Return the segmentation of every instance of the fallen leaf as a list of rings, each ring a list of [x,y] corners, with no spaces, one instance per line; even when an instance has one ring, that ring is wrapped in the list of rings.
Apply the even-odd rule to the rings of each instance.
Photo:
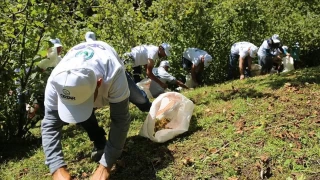
[[[237,157],[239,157],[239,152],[236,152],[234,156]]]
[[[226,114],[226,109],[224,107],[222,113],[225,114]]]
[[[218,150],[215,148],[213,148],[209,150],[210,153],[215,154]]]
[[[201,154],[199,157],[199,159],[204,159],[206,157],[205,154]]]
[[[296,148],[298,149],[302,149],[302,146],[300,142],[299,141],[295,141]]]
[[[229,177],[228,180],[240,180],[236,177]]]
[[[271,158],[267,155],[261,155],[260,158],[263,163],[268,163],[270,159]]]
[[[243,129],[246,123],[246,121],[242,120],[240,120],[236,122],[235,125],[238,131],[240,130],[244,130]]]
[[[89,177],[89,175],[85,172],[83,172],[81,176],[83,178]]]
[[[187,166],[191,166],[194,162],[194,160],[193,159],[188,157],[188,158],[183,159],[182,162],[183,164]]]
[[[312,131],[308,133],[308,136],[311,138],[315,137],[315,133],[316,135],[315,131]]]
[[[286,83],[285,82],[284,87],[290,87],[291,85],[291,83]]]

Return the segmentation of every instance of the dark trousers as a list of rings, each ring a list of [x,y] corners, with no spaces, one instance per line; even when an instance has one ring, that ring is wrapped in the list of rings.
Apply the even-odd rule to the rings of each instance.
[[[193,65],[193,63],[187,59],[182,56],[181,61],[182,59],[182,65],[184,70],[188,73],[190,73],[190,71]],[[196,75],[196,79],[199,84],[199,85],[203,85],[203,72],[201,71],[202,72],[197,72]]]
[[[234,54],[230,54],[229,57],[228,74],[228,80],[230,80],[237,79],[239,75],[239,57],[241,56]],[[244,74],[246,78],[249,77],[251,77],[251,71],[249,69],[248,64],[248,60],[249,59],[245,58],[244,63]]]
[[[182,56],[182,60],[181,58],[182,62],[182,65],[184,70],[189,71],[190,71],[190,70],[192,67],[193,63],[187,59]]]
[[[133,78],[135,83],[137,83],[141,81],[142,80],[140,74],[141,76],[142,71],[142,67],[140,66],[136,66],[138,67],[133,67]]]
[[[84,128],[88,135],[90,140],[93,141],[94,145],[97,149],[103,149],[105,145],[106,140],[105,136],[106,134],[103,128],[98,125],[98,122],[94,113],[95,110],[93,110],[91,115],[88,120],[85,121],[78,124],[80,125]]]

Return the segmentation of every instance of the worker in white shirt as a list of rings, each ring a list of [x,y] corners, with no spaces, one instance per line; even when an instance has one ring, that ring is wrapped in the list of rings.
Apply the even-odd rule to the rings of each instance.
[[[45,153],[46,164],[48,165],[54,180],[72,179],[67,170],[62,151],[61,139],[64,122],[69,123],[79,123],[87,121],[91,119],[96,119],[93,109],[96,107],[110,106],[110,117],[111,121],[109,135],[104,149],[104,153],[100,160],[100,164],[97,170],[93,173],[92,179],[109,179],[111,167],[121,155],[122,151],[130,125],[129,100],[130,93],[125,73],[125,69],[117,53],[111,46],[104,42],[99,41],[81,43],[71,48],[67,54],[56,67],[52,72],[47,82],[45,93],[45,116],[41,123],[42,146]]]
[[[183,67],[186,71],[191,73],[191,78],[195,87],[196,87],[202,84],[203,78],[202,80],[202,75],[205,67],[209,67],[209,66],[212,61],[212,56],[205,51],[197,48],[188,48],[187,50],[183,52],[182,61],[182,65]]]
[[[261,75],[267,74],[271,72],[272,67],[273,63],[273,57],[276,56],[271,53],[274,49],[279,49],[284,55],[289,56],[290,54],[285,50],[282,47],[280,38],[278,34],[274,34],[271,38],[264,40],[261,46],[260,46],[257,54],[258,54],[259,65],[261,65]]]
[[[168,72],[170,65],[169,61],[165,60],[166,61],[161,61],[161,62],[158,68],[153,68],[153,74],[159,78],[162,82],[169,84],[177,85],[178,86],[187,89],[189,89],[189,87],[188,87],[180,81],[178,80]]]
[[[237,66],[239,67],[240,79],[244,79],[246,77],[250,77],[251,75],[251,69],[252,59],[256,57],[258,49],[255,45],[249,42],[238,42],[234,44],[233,44],[231,48],[231,51],[229,57],[229,64],[228,79],[230,80],[235,79]]]
[[[140,76],[142,72],[142,67],[143,65],[146,71],[146,75],[152,80],[160,85],[163,89],[167,89],[167,84],[162,82],[152,73],[152,69],[154,68],[155,62],[157,59],[165,57],[169,57],[171,55],[170,50],[171,50],[171,46],[170,45],[166,43],[162,43],[162,44],[158,46],[152,45],[145,45],[137,46],[131,49],[131,52],[125,54],[131,59],[132,59],[133,63],[132,68],[133,66],[133,76],[135,83],[137,83],[141,81],[141,77]]]

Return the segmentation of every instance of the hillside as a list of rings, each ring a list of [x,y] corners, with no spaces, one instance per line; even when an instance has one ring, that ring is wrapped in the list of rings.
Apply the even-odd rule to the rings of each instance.
[[[190,130],[186,133],[166,143],[158,144],[137,135],[147,114],[139,112],[137,108],[130,106],[133,119],[123,154],[113,171],[112,179],[219,179],[261,179],[261,177],[268,179],[320,179],[320,133],[319,129],[320,123],[320,95],[320,67],[292,71],[286,74],[261,76],[241,81],[236,81],[199,88],[192,91],[181,92],[193,101],[196,105],[191,121]],[[32,130],[37,139],[26,143],[17,143],[5,144],[1,155],[5,160],[0,167],[0,179],[51,179],[48,169],[44,164],[44,157],[39,136],[39,128]],[[90,161],[91,144],[87,136],[81,128],[74,125],[64,127],[63,145],[65,157],[69,170],[75,179],[88,179],[98,165]],[[108,132],[108,108],[98,111],[100,122]]]

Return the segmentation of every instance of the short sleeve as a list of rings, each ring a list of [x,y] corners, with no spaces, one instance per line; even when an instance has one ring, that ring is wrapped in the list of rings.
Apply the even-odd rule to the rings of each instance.
[[[248,56],[249,54],[249,49],[240,48],[239,51],[239,56],[242,58],[244,58]]]
[[[52,87],[51,80],[53,78],[49,77],[45,90],[45,97],[44,101],[45,107],[46,107],[52,110],[57,110],[58,106],[57,108],[58,97],[57,93],[53,86]]]
[[[113,80],[111,84],[108,92],[104,92],[104,97],[108,96],[107,97],[110,103],[117,103],[122,101],[129,97],[130,94],[126,77],[125,73],[123,69],[122,69],[118,71]]]
[[[167,82],[171,84],[176,83],[176,78],[174,77],[169,73],[162,68],[158,68],[158,75],[161,79],[163,81]]]

